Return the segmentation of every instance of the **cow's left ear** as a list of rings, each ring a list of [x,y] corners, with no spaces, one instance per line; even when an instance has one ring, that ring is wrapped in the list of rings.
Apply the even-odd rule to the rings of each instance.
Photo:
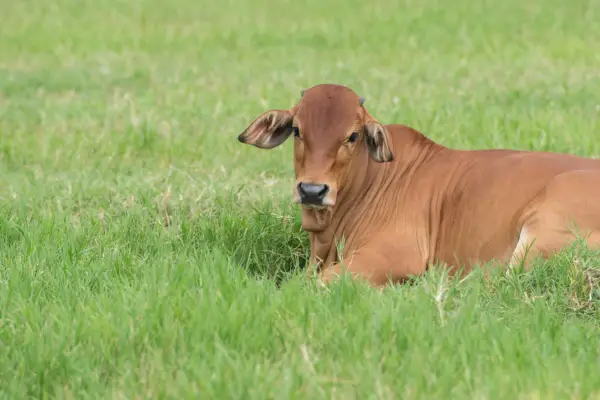
[[[293,115],[291,111],[287,110],[271,110],[261,114],[237,137],[240,142],[264,149],[271,149],[283,143],[290,135],[293,131],[292,123],[293,121]]]
[[[370,155],[373,160],[379,163],[389,162],[394,160],[394,156],[392,150],[392,145],[390,136],[388,131],[381,123],[369,116],[369,117],[365,123],[364,129],[365,135],[365,141]]]

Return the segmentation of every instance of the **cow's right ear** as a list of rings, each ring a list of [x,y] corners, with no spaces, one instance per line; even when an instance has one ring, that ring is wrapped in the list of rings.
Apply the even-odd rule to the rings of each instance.
[[[293,115],[291,111],[287,110],[270,110],[262,114],[258,117],[238,136],[238,140],[243,143],[251,145],[263,149],[271,149],[283,143],[290,135],[293,131]]]

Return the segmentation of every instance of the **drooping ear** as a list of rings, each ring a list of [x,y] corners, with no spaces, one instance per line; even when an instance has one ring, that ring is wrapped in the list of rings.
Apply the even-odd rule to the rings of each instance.
[[[238,140],[243,143],[251,145],[263,149],[271,149],[283,143],[290,135],[293,132],[292,127],[293,115],[291,111],[287,110],[270,110],[262,114],[258,117],[238,136]]]
[[[365,124],[365,128],[364,128],[366,144],[370,155],[373,160],[379,163],[389,162],[394,160],[394,156],[392,150],[392,145],[390,136],[386,128],[378,121],[372,118],[368,118]]]

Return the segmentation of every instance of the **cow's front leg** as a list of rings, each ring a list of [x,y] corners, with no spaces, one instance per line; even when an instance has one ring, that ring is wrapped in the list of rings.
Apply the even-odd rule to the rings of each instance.
[[[426,259],[417,249],[406,245],[387,245],[379,244],[360,248],[344,257],[342,261],[323,266],[319,272],[318,277],[322,283],[326,284],[332,282],[344,273],[350,274],[353,278],[363,280],[376,287],[381,287],[391,283],[401,283],[415,276],[423,274],[426,269]]]

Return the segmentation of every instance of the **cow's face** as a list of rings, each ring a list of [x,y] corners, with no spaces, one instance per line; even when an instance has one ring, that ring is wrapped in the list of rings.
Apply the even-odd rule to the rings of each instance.
[[[339,192],[352,177],[350,165],[367,159],[360,156],[367,154],[377,163],[392,161],[393,157],[389,135],[384,126],[370,116],[362,105],[363,100],[347,87],[335,85],[319,85],[303,92],[300,102],[290,110],[273,110],[263,113],[248,126],[237,138],[241,142],[265,149],[276,147],[292,135],[294,142],[294,165],[296,180],[293,190],[293,201],[303,206],[303,228],[308,231],[321,231],[327,227]],[[366,168],[366,164],[358,167]]]

